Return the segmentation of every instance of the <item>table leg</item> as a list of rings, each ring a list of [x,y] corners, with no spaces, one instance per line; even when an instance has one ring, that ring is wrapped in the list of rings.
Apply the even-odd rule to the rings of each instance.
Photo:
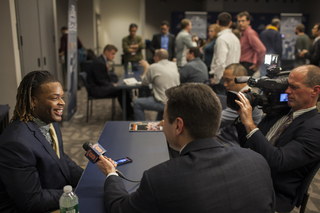
[[[126,96],[127,94],[126,89],[123,89],[122,92],[122,105],[123,117],[123,121],[126,121]]]

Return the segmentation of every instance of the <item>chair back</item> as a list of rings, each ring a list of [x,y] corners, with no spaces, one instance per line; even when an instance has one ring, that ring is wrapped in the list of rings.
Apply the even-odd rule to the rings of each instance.
[[[89,87],[87,81],[87,72],[80,72],[79,75],[81,77],[81,81],[82,80],[85,87],[89,95]]]
[[[307,176],[305,177],[300,186],[298,190],[297,199],[295,206],[298,207],[302,204],[305,196],[307,196],[309,186],[311,183],[314,177],[318,171],[320,167],[320,161],[318,161],[314,166]]]

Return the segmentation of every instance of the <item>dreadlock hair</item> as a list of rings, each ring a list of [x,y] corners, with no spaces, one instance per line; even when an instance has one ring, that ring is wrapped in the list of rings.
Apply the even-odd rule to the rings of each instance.
[[[15,107],[13,116],[10,122],[17,119],[20,119],[20,121],[24,121],[26,124],[28,121],[32,121],[34,120],[31,114],[31,113],[34,108],[32,101],[32,97],[38,92],[42,84],[44,84],[52,82],[60,82],[52,76],[48,71],[42,70],[44,71],[33,71],[27,74],[20,83],[20,84],[17,90],[16,101],[16,105]]]

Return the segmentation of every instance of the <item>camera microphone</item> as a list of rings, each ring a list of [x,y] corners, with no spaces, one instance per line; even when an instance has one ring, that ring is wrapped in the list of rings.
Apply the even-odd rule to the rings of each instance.
[[[100,156],[105,154],[106,152],[106,150],[98,143],[97,143],[93,145],[90,141],[89,143],[88,141],[83,144],[83,147],[86,152],[85,156],[90,160],[93,164],[97,162]],[[126,178],[119,170],[115,169],[117,174],[122,178],[128,181],[133,182],[141,182],[139,181],[134,181]]]
[[[240,77],[235,77],[235,83],[237,84],[249,82],[247,81],[252,77],[250,76],[238,76]]]

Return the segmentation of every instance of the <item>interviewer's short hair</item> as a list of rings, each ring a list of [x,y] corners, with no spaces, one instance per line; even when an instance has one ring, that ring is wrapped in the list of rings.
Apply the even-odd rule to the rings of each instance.
[[[169,121],[172,124],[177,117],[179,117],[183,120],[185,128],[186,128],[190,136],[195,139],[212,137],[216,134],[218,130],[220,125],[221,113],[222,109],[220,101],[217,96],[210,87],[204,84],[200,83],[186,83],[175,87],[169,88],[166,92],[166,96],[168,97],[167,106],[167,113]]]

